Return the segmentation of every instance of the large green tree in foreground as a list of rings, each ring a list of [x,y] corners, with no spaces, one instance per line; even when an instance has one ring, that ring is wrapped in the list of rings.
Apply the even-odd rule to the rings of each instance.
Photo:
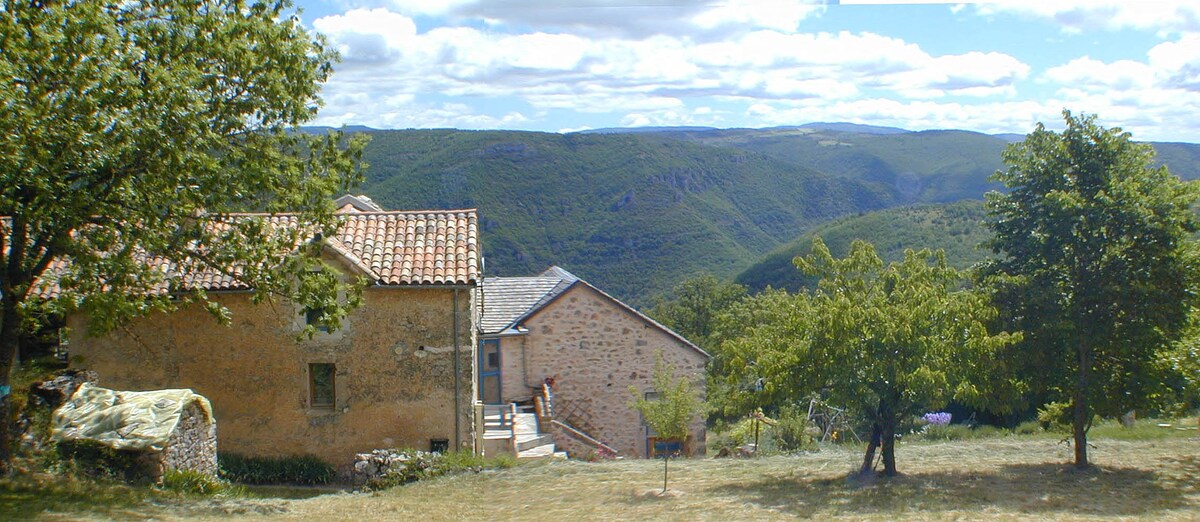
[[[181,295],[178,280],[201,268],[233,274],[254,287],[259,298],[282,294],[325,313],[324,322],[335,324],[345,309],[336,305],[338,278],[308,270],[296,247],[319,232],[330,233],[334,224],[329,195],[355,184],[361,143],[339,143],[339,136],[310,137],[292,130],[315,115],[320,84],[328,78],[334,54],[303,28],[284,1],[199,0],[49,1],[4,1],[0,6],[0,184],[0,299],[0,419],[6,427],[11,414],[8,385],[21,330],[39,309],[83,307],[93,318],[92,325],[102,331],[132,317],[174,306],[173,296],[201,302],[220,317],[226,312],[199,291]],[[228,216],[232,211],[299,211],[301,226],[280,230],[264,220]],[[38,298],[37,283],[55,277],[62,292],[55,302]],[[0,429],[0,463],[10,458],[8,429]],[[173,264],[173,273],[139,261],[147,256]]]
[[[873,469],[876,450],[882,450],[883,474],[896,475],[895,450],[896,427],[901,418],[942,406],[950,400],[1002,410],[1013,403],[1020,388],[1006,378],[1002,366],[1004,349],[1017,337],[1006,334],[990,335],[985,326],[996,314],[982,293],[961,289],[963,274],[948,266],[941,251],[907,251],[903,260],[885,266],[870,244],[855,240],[846,259],[835,259],[820,238],[814,239],[811,256],[795,259],[799,268],[820,279],[817,289],[793,295],[773,291],[730,310],[745,327],[744,333],[723,343],[722,353],[727,359],[728,378],[736,382],[757,381],[767,402],[777,403],[816,393],[866,414],[873,428],[861,468],[864,473]]]
[[[1098,126],[1093,115],[1074,115],[1064,110],[1065,130],[1054,133],[1041,124],[1021,142],[1009,146],[1002,156],[1008,168],[994,175],[1010,192],[987,194],[988,225],[996,236],[989,244],[1002,258],[984,264],[982,274],[992,286],[1008,327],[1025,332],[1019,358],[1026,363],[1023,373],[1046,398],[1072,402],[1075,466],[1088,467],[1086,435],[1094,414],[1113,415],[1152,404],[1163,395],[1164,373],[1171,371],[1168,353],[1184,328],[1200,293],[1200,259],[1191,236],[1198,228],[1193,206],[1198,194],[1195,185],[1182,182],[1163,167],[1154,167],[1151,146],[1134,142],[1126,131]]]

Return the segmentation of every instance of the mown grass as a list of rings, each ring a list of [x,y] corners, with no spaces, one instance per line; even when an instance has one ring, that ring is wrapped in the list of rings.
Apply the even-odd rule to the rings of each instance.
[[[851,473],[861,460],[860,446],[828,446],[814,452],[749,459],[707,459],[671,461],[670,494],[660,497],[662,464],[654,461],[541,462],[508,469],[441,477],[375,493],[338,493],[300,500],[237,500],[154,503],[133,499],[102,511],[75,504],[59,504],[37,516],[44,519],[194,519],[225,520],[246,515],[259,520],[600,520],[772,520],[802,518],[857,520],[1111,520],[1193,520],[1200,516],[1200,439],[1194,431],[1159,439],[1125,440],[1094,436],[1091,454],[1096,468],[1080,472],[1068,465],[1072,451],[1053,434],[942,442],[901,442],[897,456],[902,477],[859,479]]]

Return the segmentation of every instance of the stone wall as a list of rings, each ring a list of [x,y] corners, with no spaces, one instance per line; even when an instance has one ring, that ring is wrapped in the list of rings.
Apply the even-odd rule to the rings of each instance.
[[[368,288],[364,293],[364,305],[350,314],[340,331],[316,334],[313,340],[296,341],[305,319],[299,306],[289,302],[253,304],[248,293],[209,294],[232,311],[232,325],[222,327],[200,307],[190,306],[168,315],[158,314],[134,321],[128,328],[100,337],[88,337],[85,317],[71,317],[71,366],[95,370],[109,387],[132,390],[190,388],[210,399],[220,427],[221,451],[260,456],[315,455],[339,467],[348,467],[357,452],[383,447],[409,447],[428,450],[431,439],[444,439],[471,448],[474,324],[471,291],[457,290],[458,313],[455,325],[455,290],[447,288]],[[316,363],[335,364],[335,405],[321,408],[310,405],[309,365]],[[455,430],[455,337],[458,342],[458,434]]]
[[[168,470],[185,470],[198,472],[213,476],[217,476],[217,427],[215,421],[207,416],[200,406],[194,402],[183,409],[179,423],[172,433],[170,442],[164,449],[161,456],[161,474]]]
[[[676,369],[676,375],[692,378],[703,396],[706,356],[618,305],[586,285],[580,283],[524,322],[529,331],[524,342],[527,380],[539,384],[547,377],[554,377],[555,416],[619,451],[622,456],[640,458],[646,457],[646,433],[639,413],[630,406],[633,399],[631,386],[643,393],[653,391],[652,381],[656,360],[659,355]],[[698,415],[692,426],[694,441],[691,448],[694,455],[704,455],[704,419]],[[587,418],[581,424],[559,416],[575,409]],[[504,357],[521,357],[520,343],[506,340],[505,349],[511,346],[517,349],[505,353]]]

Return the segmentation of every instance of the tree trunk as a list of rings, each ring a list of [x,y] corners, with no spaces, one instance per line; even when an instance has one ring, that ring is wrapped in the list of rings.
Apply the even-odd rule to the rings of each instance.
[[[1087,428],[1090,415],[1087,400],[1087,390],[1089,383],[1091,358],[1091,350],[1085,341],[1081,341],[1078,346],[1079,366],[1076,386],[1072,397],[1073,409],[1073,426],[1075,467],[1079,469],[1085,469],[1090,466],[1087,453]]]
[[[9,472],[12,455],[11,442],[10,438],[13,418],[11,388],[11,375],[16,354],[19,348],[20,340],[20,319],[15,300],[9,299],[0,304],[3,310],[0,320],[0,476],[5,475]]]
[[[860,470],[860,475],[864,475],[872,471],[875,453],[880,444],[882,434],[882,430],[879,423],[877,422],[873,424],[871,433],[861,469]]]
[[[898,474],[895,459],[895,434],[897,421],[894,406],[889,404],[885,407],[881,407],[881,427],[882,457],[884,466],[883,475],[890,477]]]
[[[663,461],[664,459],[664,484],[662,494],[666,494],[668,490],[668,478],[669,456],[664,456]]]

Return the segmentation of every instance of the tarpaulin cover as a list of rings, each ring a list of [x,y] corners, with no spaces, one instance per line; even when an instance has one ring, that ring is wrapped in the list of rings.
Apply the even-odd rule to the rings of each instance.
[[[195,401],[208,420],[212,420],[211,406],[208,400],[189,389],[174,389],[140,392],[112,390],[84,383],[71,398],[53,413],[51,438],[56,441],[85,439],[95,441],[116,449],[161,451],[166,447],[170,436],[177,426],[186,407]]]

